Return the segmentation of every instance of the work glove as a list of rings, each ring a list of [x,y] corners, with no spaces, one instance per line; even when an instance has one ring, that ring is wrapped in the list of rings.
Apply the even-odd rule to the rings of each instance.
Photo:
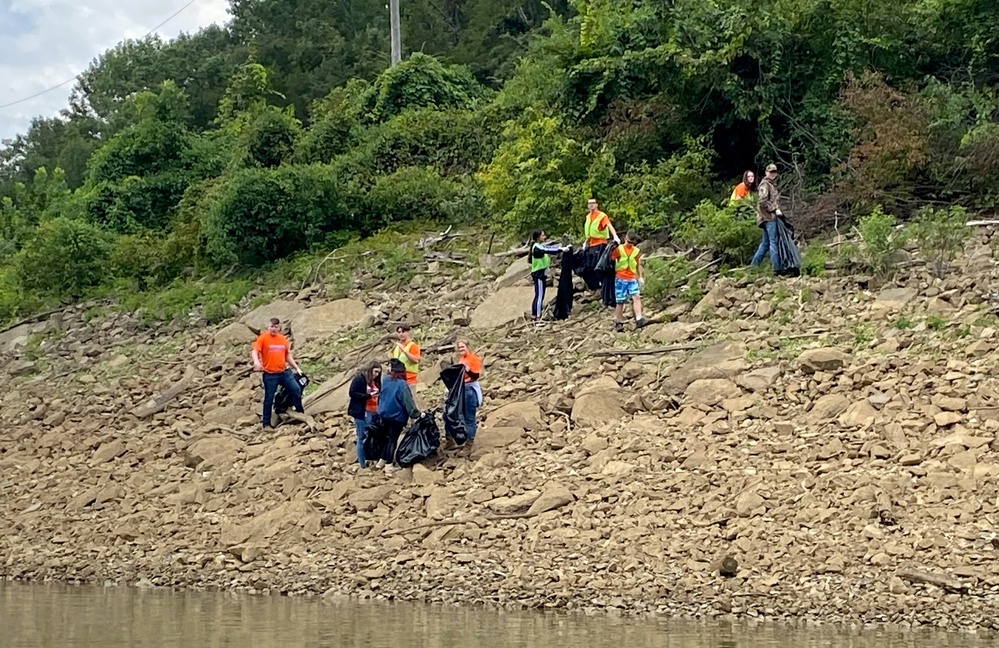
[[[640,277],[638,280],[640,287],[644,288],[645,284],[645,280],[644,277]]]
[[[620,245],[621,242],[619,236],[615,235],[613,238],[613,239],[616,243]]]
[[[775,215],[778,217],[783,217],[783,215],[782,210],[780,210],[779,208],[775,210]]]

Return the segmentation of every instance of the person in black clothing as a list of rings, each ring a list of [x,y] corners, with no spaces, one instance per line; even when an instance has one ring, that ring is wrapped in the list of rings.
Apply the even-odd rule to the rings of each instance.
[[[348,415],[354,419],[357,439],[356,444],[357,460],[361,469],[365,468],[367,459],[364,450],[364,444],[367,427],[372,417],[377,411],[378,396],[381,384],[382,364],[375,359],[360,367],[349,386],[349,402],[347,410]]]
[[[532,241],[528,259],[531,267],[531,276],[534,287],[534,298],[531,311],[532,318],[536,326],[542,326],[543,322],[541,318],[544,303],[548,271],[551,265],[551,259],[550,255],[565,252],[567,248],[546,244],[547,238],[543,230],[537,229],[532,232],[531,237]]]

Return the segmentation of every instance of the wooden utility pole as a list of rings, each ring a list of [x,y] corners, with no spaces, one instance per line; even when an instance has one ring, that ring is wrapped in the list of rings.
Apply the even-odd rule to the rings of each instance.
[[[391,27],[391,65],[394,66],[401,61],[401,42],[400,19],[399,0],[389,0]]]

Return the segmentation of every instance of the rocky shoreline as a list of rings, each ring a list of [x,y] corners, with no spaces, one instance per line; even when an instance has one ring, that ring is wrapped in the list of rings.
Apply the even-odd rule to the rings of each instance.
[[[999,631],[999,335],[994,318],[976,297],[977,287],[996,280],[995,262],[978,248],[962,261],[962,275],[943,281],[921,277],[870,292],[849,278],[775,282],[717,279],[699,305],[673,304],[674,321],[616,337],[605,312],[581,304],[571,320],[537,331],[516,323],[524,301],[516,265],[498,279],[434,278],[425,292],[366,292],[351,300],[325,301],[316,290],[290,295],[222,329],[186,325],[143,331],[134,317],[118,314],[88,320],[81,309],[0,336],[10,388],[1,399],[0,451],[0,578],[138,585],[704,618],[741,618]],[[449,333],[470,336],[487,363],[485,419],[474,449],[449,450],[438,460],[389,476],[353,466],[353,431],[342,413],[342,374],[331,375],[310,399],[310,418],[262,435],[256,431],[257,384],[246,368],[246,325],[273,314],[292,322],[301,361],[349,363],[384,352],[376,342],[391,320],[419,321],[425,345],[442,349],[433,361],[445,360]],[[419,398],[431,402],[440,395],[428,367]]]

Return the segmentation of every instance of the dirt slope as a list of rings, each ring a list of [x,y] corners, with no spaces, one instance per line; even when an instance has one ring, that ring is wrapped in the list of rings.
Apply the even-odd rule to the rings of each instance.
[[[498,290],[524,291],[523,279],[471,279],[479,273],[421,275],[418,288],[395,292],[359,288],[331,308],[318,286],[253,312],[248,321],[275,313],[296,323],[299,356],[331,388],[343,380],[339,371],[387,347],[376,342],[395,320],[419,322],[418,338],[427,347],[467,334],[486,358],[484,421],[474,450],[464,449],[391,477],[353,465],[353,429],[331,394],[311,424],[288,423],[269,435],[257,433],[258,377],[249,373],[243,325],[141,329],[133,316],[88,317],[72,309],[49,321],[0,336],[8,387],[0,403],[0,577],[227,589],[664,614],[839,620],[969,628],[999,628],[999,440],[999,324],[980,298],[999,274],[987,246],[975,243],[953,277],[942,282],[917,273],[883,289],[869,292],[863,279],[715,280],[701,303],[663,307],[677,321],[619,335],[612,333],[608,311],[578,303],[572,319],[538,331],[515,319],[528,304]],[[443,388],[424,384],[418,397],[426,404],[439,401]],[[718,574],[726,555],[739,563],[734,578]],[[594,352],[651,348],[660,352],[597,356]],[[149,402],[171,388],[180,395],[166,403]],[[449,354],[428,354],[434,365]],[[490,261],[498,276],[506,264]]]

